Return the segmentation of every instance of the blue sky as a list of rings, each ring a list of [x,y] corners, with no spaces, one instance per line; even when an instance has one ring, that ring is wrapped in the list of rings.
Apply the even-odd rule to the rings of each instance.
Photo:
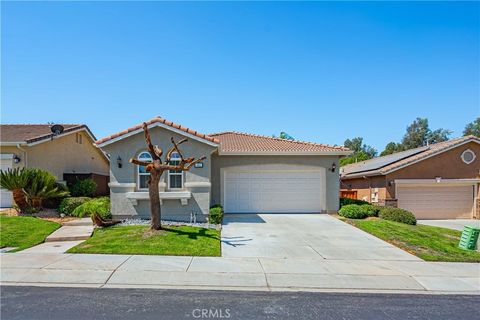
[[[407,125],[417,117],[428,117],[432,128],[445,127],[460,135],[465,125],[480,114],[480,30],[480,6],[478,2],[459,3],[439,2],[383,2],[251,3],[68,2],[32,3],[18,2],[1,2],[1,123],[86,123],[99,138],[158,115],[205,133],[232,130],[269,135],[285,131],[297,139],[341,145],[345,139],[358,136],[381,151],[387,142],[401,139]]]

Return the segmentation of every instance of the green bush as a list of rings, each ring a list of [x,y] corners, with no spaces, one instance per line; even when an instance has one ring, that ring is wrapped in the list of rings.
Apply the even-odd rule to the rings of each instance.
[[[223,219],[223,210],[222,206],[217,204],[218,205],[215,205],[210,208],[208,221],[212,224],[221,224]]]
[[[72,186],[70,191],[71,191],[72,196],[77,197],[90,197],[94,196],[97,186],[96,182],[91,179],[84,179],[78,181]]]
[[[93,214],[97,214],[104,219],[111,219],[110,206],[110,201],[109,197],[101,197],[99,198],[95,198],[84,203],[77,207],[72,213],[72,215],[81,218],[85,216],[89,216]]]
[[[411,225],[416,225],[416,219],[412,212],[400,208],[388,207],[390,206],[385,206],[380,209],[379,217],[382,219],[387,220],[403,223]]]
[[[363,204],[362,206],[361,204],[362,209],[366,210],[369,217],[378,217],[380,211],[382,207],[374,205],[367,204]]]
[[[359,205],[370,204],[367,202],[362,200],[346,198],[340,198],[340,208],[346,205],[353,205],[351,204]]]
[[[370,211],[368,207],[364,205],[351,204],[349,205],[345,205],[338,211],[339,215],[345,217],[345,218],[356,219],[363,219],[369,216]]]
[[[76,208],[86,202],[92,199],[88,197],[67,197],[62,200],[58,208],[59,212],[67,215],[71,215]]]

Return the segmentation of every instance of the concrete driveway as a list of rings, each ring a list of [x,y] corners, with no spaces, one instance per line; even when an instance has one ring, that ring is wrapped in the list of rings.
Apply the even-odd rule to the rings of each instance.
[[[237,215],[225,215],[222,233],[222,257],[287,258],[346,260],[422,260],[394,246],[358,229],[331,216],[323,214],[239,214]]]
[[[448,219],[444,220],[418,220],[417,223],[419,224],[439,227],[456,230],[462,231],[463,230],[465,225],[471,226],[473,227],[480,228],[480,220],[470,219]]]

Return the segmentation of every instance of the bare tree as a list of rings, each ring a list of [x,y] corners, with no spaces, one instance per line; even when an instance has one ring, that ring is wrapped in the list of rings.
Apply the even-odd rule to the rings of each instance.
[[[188,171],[197,163],[206,159],[205,155],[198,159],[191,157],[185,158],[178,146],[186,142],[186,138],[179,141],[175,142],[173,137],[171,138],[172,148],[166,153],[164,162],[161,158],[164,152],[157,146],[152,144],[147,124],[144,121],[143,128],[148,151],[152,158],[152,162],[147,162],[132,158],[129,162],[140,166],[144,166],[150,175],[147,182],[149,191],[151,214],[151,230],[161,230],[161,213],[159,189],[159,183],[162,175],[165,170]],[[171,157],[175,151],[178,155],[181,161],[175,165],[171,165]]]

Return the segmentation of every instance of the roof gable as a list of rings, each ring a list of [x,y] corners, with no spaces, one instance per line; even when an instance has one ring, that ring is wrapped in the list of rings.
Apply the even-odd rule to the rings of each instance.
[[[94,142],[95,137],[86,125],[80,124],[60,124],[64,127],[64,131],[59,135],[55,136],[50,129],[52,125],[48,124],[2,124],[0,127],[0,143],[5,144],[25,144],[29,145],[47,141],[53,137],[58,137],[66,135],[76,131],[85,130]]]
[[[220,141],[219,154],[241,155],[258,154],[264,154],[268,155],[273,154],[331,154],[346,155],[351,153],[348,148],[340,146],[334,146],[323,144],[294,140],[290,140],[252,134],[231,131],[212,134],[209,135],[216,138]]]
[[[442,153],[470,142],[480,143],[480,138],[470,135],[438,143],[423,147],[412,149],[394,154],[376,158],[358,163],[353,164],[343,167],[342,177],[349,178],[347,177],[367,176],[384,175],[421,161]],[[375,166],[376,162],[377,163],[382,165]],[[394,155],[398,155],[395,158]]]
[[[185,136],[205,143],[211,145],[217,146],[219,142],[218,140],[205,134],[199,132],[172,122],[160,117],[156,117],[144,122],[147,124],[148,128],[152,128],[158,126]],[[95,143],[98,147],[102,147],[115,142],[126,138],[133,135],[143,132],[143,122],[134,126],[101,139],[97,140]]]

